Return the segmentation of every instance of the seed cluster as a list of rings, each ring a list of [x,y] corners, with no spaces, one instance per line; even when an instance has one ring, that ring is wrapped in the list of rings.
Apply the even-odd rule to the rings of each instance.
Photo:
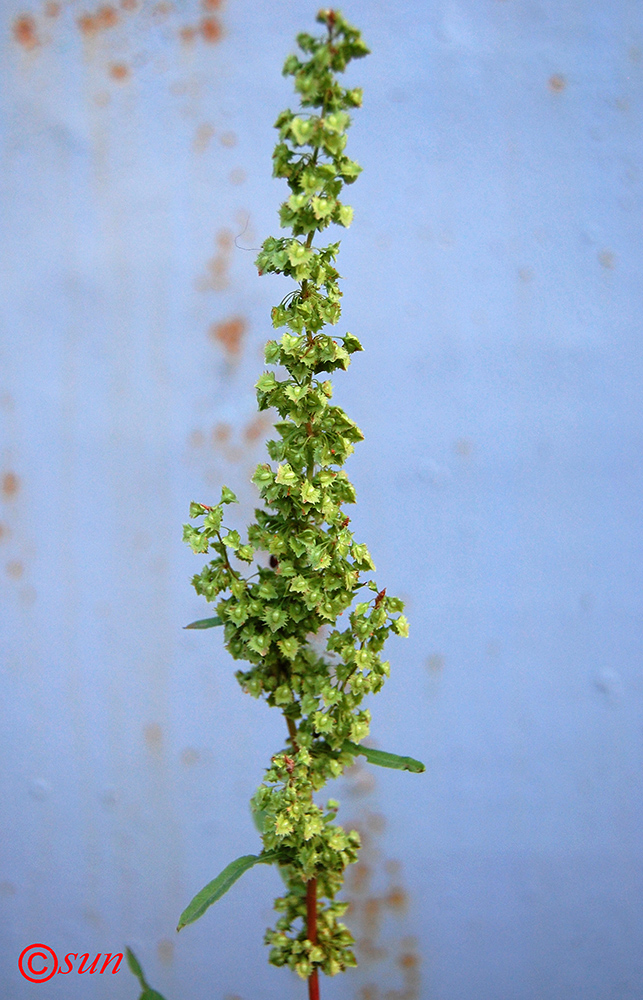
[[[275,928],[266,934],[272,964],[289,966],[305,979],[317,968],[331,976],[355,964],[351,935],[340,919],[347,905],[336,901],[346,866],[356,860],[360,836],[334,824],[338,804],[332,800],[322,809],[313,796],[352,763],[355,746],[369,734],[370,713],[362,707],[364,697],[381,689],[390,665],[379,656],[390,633],[409,634],[401,600],[387,595],[368,574],[376,570],[367,547],[355,541],[343,506],[355,502],[355,490],[341,466],[364,435],[340,407],[331,404],[332,382],[319,376],[348,368],[351,355],[363,349],[355,335],[331,336],[322,328],[339,320],[341,295],[335,263],[340,243],[313,247],[313,236],[332,223],[349,226],[353,210],[338,199],[344,184],[352,184],[362,169],[344,154],[351,110],[361,105],[361,89],[342,89],[335,76],[352,60],[369,53],[359,33],[337,11],[321,10],[316,19],[327,27],[323,38],[301,33],[296,40],[304,56],[290,55],[283,74],[293,76],[301,107],[312,112],[284,110],[278,117],[279,140],[273,155],[274,176],[286,179],[291,193],[280,209],[280,220],[291,236],[265,239],[256,262],[259,272],[290,276],[297,285],[271,313],[274,328],[286,327],[280,340],[270,340],[265,349],[266,364],[281,367],[281,379],[272,370],[261,375],[256,385],[259,410],[277,410],[276,438],[266,444],[272,463],[259,464],[253,477],[263,502],[243,542],[238,532],[223,527],[224,507],[237,499],[226,486],[217,505],[191,504],[190,514],[201,526],[185,525],[184,536],[195,552],[216,554],[192,581],[198,593],[215,604],[230,654],[250,665],[235,674],[244,690],[283,710],[290,733],[287,748],[275,755],[252,802],[265,853],[274,854],[288,890],[274,905],[280,915]],[[306,924],[306,885],[314,878],[317,885],[317,941],[309,940]],[[363,587],[372,594],[369,600],[354,601]],[[242,563],[256,566],[250,577],[241,572]],[[336,622],[346,611],[348,620],[341,629]]]

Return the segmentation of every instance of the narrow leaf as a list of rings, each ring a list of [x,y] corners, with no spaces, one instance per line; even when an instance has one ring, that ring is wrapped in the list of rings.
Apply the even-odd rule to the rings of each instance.
[[[407,770],[414,773],[421,773],[426,770],[425,765],[421,762],[413,758],[406,756],[401,756],[363,746],[362,744],[358,745],[347,740],[344,744],[343,749],[358,755],[363,755],[371,763],[376,765],[394,769]]]
[[[204,629],[213,627],[223,625],[223,620],[218,616],[213,616],[215,617],[195,621],[184,627],[186,629]]]
[[[127,963],[131,971],[139,981],[143,989],[147,989],[147,986],[142,969],[138,960],[130,948],[126,946],[126,957]]]
[[[277,860],[278,854],[277,850],[257,855],[244,855],[232,862],[212,881],[205,886],[192,900],[180,916],[177,928],[178,932],[185,926],[197,920],[214,903],[219,900],[244,873],[255,865],[261,863],[270,864]]]

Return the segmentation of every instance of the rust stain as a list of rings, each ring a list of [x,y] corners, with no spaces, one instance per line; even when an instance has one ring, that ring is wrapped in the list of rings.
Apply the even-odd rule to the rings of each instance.
[[[130,12],[135,11],[138,7],[138,0],[121,0],[120,5],[123,10]]]
[[[157,952],[159,960],[162,965],[168,966],[172,964],[174,956],[174,943],[168,939],[162,939],[157,946]]]
[[[548,85],[551,91],[555,93],[560,93],[565,90],[567,84],[564,76],[560,74],[554,74],[549,78]]]
[[[221,25],[216,17],[211,16],[203,18],[200,23],[200,33],[204,41],[210,44],[218,43],[222,36],[222,30]]]
[[[19,15],[14,21],[13,26],[13,33],[15,41],[24,48],[28,50],[32,50],[41,44],[37,32],[35,19],[29,14]]]
[[[16,580],[21,578],[24,572],[24,567],[22,563],[16,560],[15,560],[8,563],[6,567],[7,575],[11,578]]]
[[[123,82],[129,78],[130,74],[130,69],[125,63],[112,63],[109,68],[109,74],[116,82]]]
[[[434,673],[440,672],[444,666],[444,659],[443,655],[439,653],[435,653],[430,655],[427,660],[427,666],[430,671]]]
[[[244,429],[243,434],[245,440],[249,445],[260,439],[267,428],[272,423],[269,417],[262,414],[254,417]]]
[[[399,886],[393,886],[388,892],[385,898],[385,904],[390,908],[396,910],[406,910],[408,903],[408,894],[405,889]]]
[[[244,317],[236,316],[225,321],[212,325],[210,332],[210,336],[216,341],[222,344],[224,348],[229,355],[239,355],[241,348],[242,339],[246,331],[247,325]]]
[[[77,23],[80,30],[85,35],[90,36],[112,28],[118,24],[119,18],[118,13],[114,7],[110,5],[103,5],[96,10],[93,14],[86,13],[77,19]]]
[[[228,274],[230,253],[234,243],[234,236],[227,228],[218,232],[216,243],[221,251],[208,261],[206,266],[207,274],[199,277],[196,282],[196,286],[199,291],[223,291],[228,287],[229,281]]]
[[[214,127],[208,123],[204,123],[198,127],[193,144],[194,151],[197,153],[203,153],[207,148],[211,140],[215,133]]]
[[[223,445],[229,440],[231,432],[230,424],[222,423],[218,423],[214,428],[212,432],[212,440],[215,445]]]
[[[179,35],[183,43],[189,44],[193,43],[195,40],[197,32],[195,28],[191,26],[185,26],[180,29]]]
[[[228,131],[221,134],[220,141],[224,147],[229,148],[236,146],[238,140],[236,134],[232,131]]]
[[[229,177],[230,183],[235,186],[239,186],[244,183],[246,179],[246,175],[245,171],[241,168],[235,168],[230,172]]]
[[[0,522],[0,542],[7,539],[9,534],[9,528],[4,524]]]
[[[162,751],[163,743],[163,734],[161,726],[157,723],[152,723],[144,726],[144,740],[150,752],[157,754]]]
[[[9,471],[4,474],[2,478],[1,488],[3,496],[7,499],[13,499],[18,493],[20,489],[20,481],[17,475],[13,472]]]
[[[45,15],[50,18],[56,18],[60,13],[61,7],[60,3],[51,1],[45,4]]]
[[[222,0],[202,0],[202,8],[206,11],[215,11],[219,9],[222,5]]]
[[[161,0],[161,2],[157,3],[153,9],[152,14],[156,17],[160,19],[167,17],[172,12],[174,8],[172,3],[166,2],[166,0]]]

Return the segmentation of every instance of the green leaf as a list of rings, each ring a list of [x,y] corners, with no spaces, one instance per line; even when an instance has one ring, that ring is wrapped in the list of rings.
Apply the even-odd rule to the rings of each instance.
[[[158,991],[151,988],[146,980],[142,969],[136,957],[128,946],[126,952],[127,963],[131,971],[139,981],[142,989],[139,1000],[166,1000]]]
[[[138,960],[130,948],[126,946],[126,959],[130,970],[139,981],[143,989],[147,988],[147,984],[145,980],[143,971]]]
[[[277,860],[278,854],[277,850],[257,855],[244,855],[232,862],[212,881],[205,886],[192,900],[180,916],[177,931],[200,918],[210,906],[221,898],[244,873],[256,864],[272,864]]]
[[[421,762],[413,758],[406,756],[401,756],[355,744],[349,741],[345,741],[342,749],[357,755],[365,756],[368,761],[373,764],[384,767],[402,770],[407,770],[414,773],[423,773],[426,769],[425,765]]]
[[[205,629],[218,626],[224,624],[222,619],[218,615],[210,618],[195,621],[184,627],[186,629]]]
[[[238,500],[235,494],[228,487],[224,485],[221,492],[221,498],[220,503],[226,504],[233,503],[238,503]]]

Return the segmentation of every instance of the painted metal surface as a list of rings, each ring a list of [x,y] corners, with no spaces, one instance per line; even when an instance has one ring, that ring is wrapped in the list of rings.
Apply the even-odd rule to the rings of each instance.
[[[394,676],[376,704],[373,734],[380,746],[427,759],[426,776],[356,771],[339,795],[368,838],[365,863],[348,883],[363,962],[358,973],[323,985],[326,997],[368,1000],[632,1000],[641,996],[641,441],[641,87],[643,44],[640,6],[627,0],[501,0],[382,3],[357,0],[343,12],[362,28],[374,54],[350,71],[367,95],[350,136],[351,151],[366,169],[351,193],[356,222],[343,238],[344,326],[362,338],[367,350],[335,384],[337,397],[366,433],[347,470],[359,489],[353,527],[372,549],[381,581],[407,598],[412,638],[390,647]],[[279,280],[255,275],[252,248],[275,229],[282,186],[269,178],[273,119],[293,98],[279,71],[296,31],[311,27],[315,5],[285,2],[23,3],[2,4],[2,156],[0,540],[2,727],[2,997],[134,998],[137,985],[124,969],[115,976],[59,976],[40,988],[20,979],[16,956],[34,940],[62,952],[115,952],[129,942],[167,1000],[301,997],[302,984],[267,966],[261,938],[279,882],[273,871],[256,869],[200,923],[175,937],[176,918],[187,900],[233,856],[257,849],[246,803],[283,734],[280,717],[241,695],[217,637],[180,631],[204,610],[188,583],[200,563],[179,541],[189,501],[214,496],[223,480],[240,494],[239,526],[255,504],[248,480],[267,432],[253,401],[271,305],[284,294]]]

